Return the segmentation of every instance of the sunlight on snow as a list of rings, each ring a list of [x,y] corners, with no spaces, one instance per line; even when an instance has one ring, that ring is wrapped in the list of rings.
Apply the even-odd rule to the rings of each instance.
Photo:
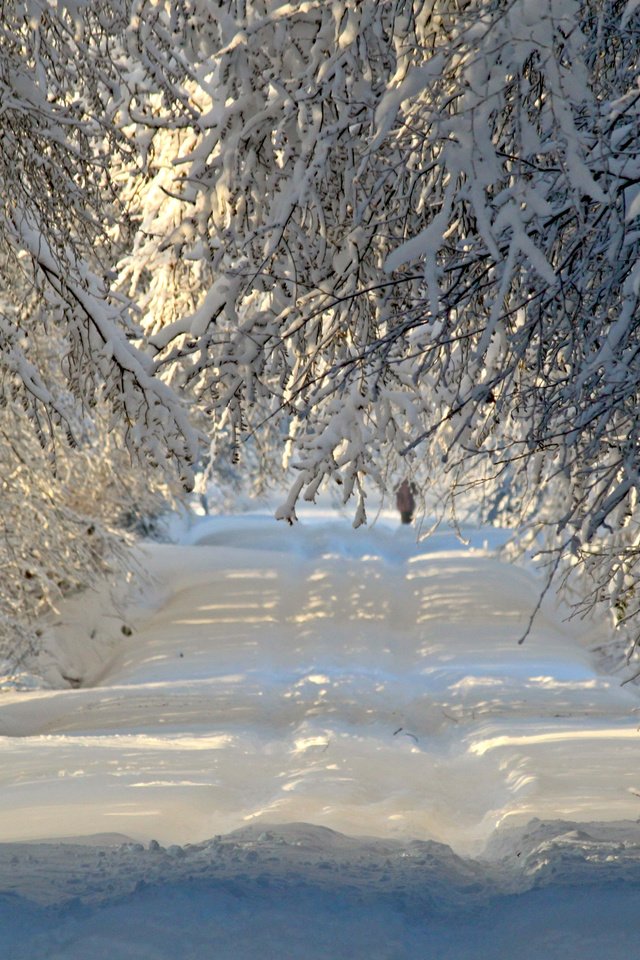
[[[537,734],[517,735],[501,735],[474,743],[469,746],[469,752],[478,756],[482,756],[492,750],[506,746],[525,746],[543,744],[559,743],[569,741],[610,741],[613,749],[614,741],[625,740],[636,740],[640,745],[640,730],[635,726],[628,728],[608,728],[596,730],[584,729],[566,730],[562,731],[552,730]]]
[[[65,835],[76,833],[80,807],[83,830],[97,829],[106,815],[118,830],[137,817],[137,834],[173,843],[194,842],[256,821],[311,822],[350,834],[439,840],[463,852],[480,851],[497,824],[506,818],[541,815],[561,817],[601,798],[601,807],[632,818],[639,812],[630,774],[638,735],[628,720],[638,703],[633,691],[596,672],[588,650],[560,624],[551,606],[544,609],[525,645],[518,645],[521,626],[537,597],[535,580],[528,573],[462,547],[452,551],[442,536],[430,555],[409,536],[396,537],[383,527],[358,535],[320,524],[290,532],[261,525],[267,566],[256,565],[251,519],[245,519],[242,535],[248,546],[228,548],[229,536],[206,548],[150,544],[144,557],[157,592],[165,592],[164,604],[138,619],[131,637],[122,638],[110,662],[92,667],[100,681],[71,691],[8,692],[1,699],[0,837],[43,835],[32,794],[47,790],[47,830]],[[594,750],[603,748],[594,772]]]

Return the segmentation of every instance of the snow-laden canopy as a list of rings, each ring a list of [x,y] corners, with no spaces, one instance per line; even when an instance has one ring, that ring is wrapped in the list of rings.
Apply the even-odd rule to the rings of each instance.
[[[564,562],[581,573],[584,606],[606,599],[625,623],[637,615],[638,359],[638,158],[637,5],[613,0],[500,0],[405,2],[131,2],[51,5],[35,2],[6,4],[1,71],[5,92],[0,168],[3,186],[2,234],[7,247],[22,254],[65,339],[60,379],[86,414],[97,395],[113,412],[123,443],[161,467],[175,466],[188,485],[200,432],[240,458],[246,446],[266,474],[292,468],[291,494],[277,515],[293,521],[298,498],[312,499],[325,482],[338,482],[346,502],[355,495],[355,524],[364,522],[369,485],[390,489],[405,474],[451,503],[470,490],[481,500],[485,514],[547,534],[551,574]],[[55,431],[70,421],[28,348],[13,347],[12,378],[34,412],[46,410]],[[45,321],[23,311],[14,324],[38,338],[46,334]]]

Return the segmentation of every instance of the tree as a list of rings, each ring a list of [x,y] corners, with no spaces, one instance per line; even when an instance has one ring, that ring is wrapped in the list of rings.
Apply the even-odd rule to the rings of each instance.
[[[3,4],[0,28],[0,183],[0,275],[4,284],[0,310],[0,456],[3,464],[0,554],[4,586],[0,600],[0,657],[14,664],[37,645],[35,620],[68,592],[91,585],[97,576],[127,563],[122,530],[134,510],[152,513],[168,503],[179,478],[188,484],[197,442],[181,401],[155,374],[152,362],[144,353],[133,305],[112,291],[110,271],[118,255],[112,229],[120,214],[106,161],[130,148],[112,118],[123,98],[118,94],[119,68],[109,42],[129,22],[116,4],[60,5],[57,10],[37,2]]]
[[[428,0],[337,2],[125,2],[58,9],[13,3],[10,39],[37,79],[38,94],[22,82],[20,123],[51,165],[25,164],[32,187],[5,214],[3,235],[30,255],[40,286],[64,313],[69,357],[84,356],[86,376],[68,380],[81,405],[98,391],[121,421],[131,449],[187,476],[199,432],[225,439],[238,454],[249,435],[267,473],[290,465],[295,480],[278,516],[293,523],[298,497],[312,500],[323,482],[337,482],[346,501],[356,496],[355,526],[365,521],[368,484],[390,489],[405,474],[422,487],[443,490],[443,510],[471,489],[489,517],[522,527],[549,551],[550,572],[580,590],[578,610],[611,603],[621,623],[633,624],[638,612],[638,231],[638,89],[635,76],[637,4],[612,0]],[[45,394],[37,398],[61,424],[65,417]],[[15,175],[6,152],[0,166],[5,181]]]
[[[234,4],[189,5],[190,17],[205,50],[192,49],[190,116],[164,123],[165,131],[189,130],[195,140],[176,158],[173,194],[151,219],[144,253],[150,260],[171,250],[174,264],[211,270],[213,280],[196,311],[159,327],[149,298],[147,324],[159,363],[178,368],[178,376],[236,437],[272,428],[275,457],[282,434],[297,477],[279,516],[293,522],[297,497],[312,499],[323,481],[340,482],[346,499],[357,493],[355,525],[365,521],[366,485],[409,471],[423,487],[446,477],[449,503],[469,488],[481,494],[491,516],[529,529],[531,540],[543,535],[550,553],[550,573],[582,578],[580,611],[602,600],[613,605],[621,622],[637,618],[638,356],[638,91],[635,75],[636,5],[616,2],[500,0],[462,4],[447,2],[248,4],[234,20]],[[163,229],[162,217],[183,210],[171,233]],[[508,516],[500,507],[508,488]]]

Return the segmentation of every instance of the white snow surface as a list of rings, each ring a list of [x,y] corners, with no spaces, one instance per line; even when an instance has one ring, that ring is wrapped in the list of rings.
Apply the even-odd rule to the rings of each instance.
[[[554,599],[544,604],[525,643],[519,644],[543,584],[533,569],[500,562],[496,531],[437,532],[426,542],[385,513],[373,528],[355,531],[342,518],[316,511],[291,529],[263,514],[205,518],[190,526],[179,544],[145,544],[139,552],[143,588],[125,593],[115,586],[67,602],[49,631],[39,666],[52,685],[19,690],[7,682],[0,692],[0,936],[3,960],[54,958],[338,958],[629,958],[636,955],[640,921],[640,753],[637,687],[607,673],[599,649],[610,639],[606,625],[566,622],[566,610]]]

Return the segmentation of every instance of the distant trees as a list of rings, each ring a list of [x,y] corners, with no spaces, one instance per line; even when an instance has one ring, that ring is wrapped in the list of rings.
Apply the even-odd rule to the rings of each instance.
[[[390,490],[400,475],[443,493],[443,510],[471,491],[492,519],[523,527],[550,551],[550,572],[571,576],[581,610],[603,600],[624,624],[638,616],[638,331],[640,171],[636,3],[610,0],[447,0],[380,2],[126,2],[50,8],[35,2],[6,4],[1,77],[10,98],[0,123],[21,147],[20,163],[6,135],[0,142],[0,174],[7,185],[0,233],[6,246],[31,263],[29,277],[61,320],[63,383],[86,416],[99,396],[133,453],[189,483],[199,435],[208,433],[240,454],[249,435],[263,474],[293,469],[291,493],[278,516],[293,521],[298,497],[312,499],[322,484],[335,481],[355,504],[355,525],[364,521],[369,484]],[[56,430],[73,427],[49,387],[13,364],[34,408],[47,411]]]

